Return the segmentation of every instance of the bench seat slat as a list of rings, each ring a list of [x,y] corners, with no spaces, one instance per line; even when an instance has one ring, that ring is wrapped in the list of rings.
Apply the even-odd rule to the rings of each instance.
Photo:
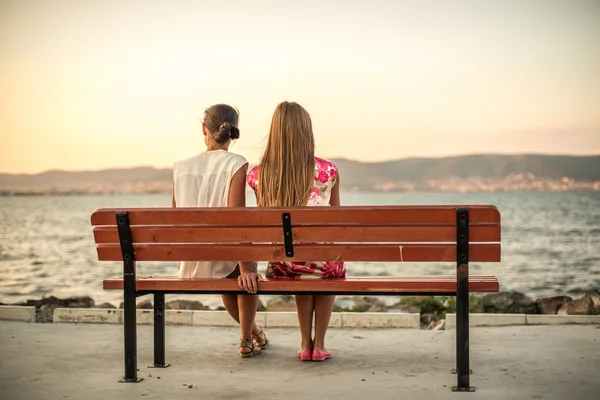
[[[402,277],[352,277],[344,279],[323,280],[319,279],[275,279],[259,282],[259,293],[316,292],[344,293],[351,292],[370,294],[393,292],[398,293],[408,292],[413,293],[456,293],[456,276],[404,276]],[[181,292],[187,291],[212,293],[219,292],[239,292],[236,279],[181,279],[177,277],[159,276],[138,276],[135,284],[138,291],[148,291]],[[469,276],[469,292],[498,292],[500,288],[496,276]],[[123,278],[113,278],[104,280],[103,285],[105,290],[123,290]]]
[[[356,224],[373,224],[377,225],[397,223],[446,223],[453,224],[456,220],[456,209],[460,207],[469,207],[469,224],[486,223],[500,223],[500,214],[495,206],[457,206],[410,206],[381,206],[305,207],[292,209],[276,208],[179,208],[105,209],[99,209],[91,215],[91,222],[93,226],[106,225],[115,225],[116,221],[115,212],[120,211],[128,211],[131,225],[176,225],[181,224],[198,225],[281,226],[281,212],[290,212],[292,216],[292,225],[315,224],[343,224],[351,221]]]
[[[338,226],[318,225],[296,227],[292,229],[293,240],[308,242],[425,242],[456,242],[456,227],[436,225],[424,226],[414,225],[392,226]],[[212,243],[267,242],[282,242],[283,235],[281,227],[261,226],[238,227],[234,226],[219,227],[187,226],[162,226],[133,226],[131,230],[134,243],[197,243],[208,242]],[[487,224],[470,227],[469,236],[470,242],[500,242],[500,224]],[[117,227],[100,226],[94,228],[94,235],[96,243],[119,243]]]
[[[285,257],[284,246],[275,244],[134,244],[135,257],[137,261],[293,261],[308,261],[312,260],[327,261],[342,260],[346,261],[427,262],[456,262],[456,244],[410,244],[400,243],[397,244],[294,244],[294,257]],[[501,257],[500,244],[469,244],[469,261],[478,262],[499,262]],[[97,249],[99,261],[118,261],[122,260],[121,248],[116,244],[98,244]]]

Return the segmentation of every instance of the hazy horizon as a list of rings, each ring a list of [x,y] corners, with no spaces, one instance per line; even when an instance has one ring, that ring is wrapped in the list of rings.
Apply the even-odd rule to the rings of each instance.
[[[477,156],[500,156],[513,157],[525,156],[572,157],[600,157],[600,153],[588,154],[545,153],[537,153],[529,152],[527,153],[470,153],[442,156],[433,156],[429,157],[425,156],[413,156],[398,158],[373,161],[363,161],[351,158],[343,157],[334,157],[331,159],[340,160],[344,160],[354,162],[359,162],[365,164],[374,164],[399,161],[414,160],[422,159],[427,160],[446,159]],[[168,165],[160,166],[161,165],[137,164],[139,165],[119,166],[115,166],[103,168],[81,169],[51,169],[35,172],[17,172],[15,173],[0,171],[0,174],[11,175],[37,175],[56,172],[77,173],[96,172],[112,170],[129,170],[136,169],[151,168],[159,170],[172,169],[172,165]],[[257,161],[249,161],[250,164],[257,164]]]
[[[257,1],[251,4],[238,0],[215,2],[185,0],[80,2],[75,0],[33,1],[0,0],[0,173],[38,173],[51,170],[84,171],[141,166],[168,168],[176,161],[203,150],[203,138],[197,118],[208,105],[223,102],[239,107],[241,138],[230,150],[243,154],[253,164],[259,159],[275,105],[284,100],[300,102],[312,116],[318,155],[329,158],[344,158],[366,162],[479,154],[533,154],[600,155],[600,1],[541,0],[492,2],[462,0],[450,3],[440,0],[410,1],[375,0],[371,2]]]

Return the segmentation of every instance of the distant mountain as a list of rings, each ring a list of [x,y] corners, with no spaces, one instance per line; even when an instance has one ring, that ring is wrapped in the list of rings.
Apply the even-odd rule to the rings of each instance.
[[[7,191],[59,192],[70,191],[96,192],[125,191],[136,191],[131,189],[141,186],[155,188],[159,191],[164,191],[164,186],[167,182],[170,188],[172,180],[172,169],[158,169],[151,167],[136,167],[134,168],[112,169],[96,171],[61,171],[55,170],[37,174],[0,174],[0,190]]]
[[[400,182],[423,183],[431,180],[438,181],[453,178],[453,180],[500,180],[511,176],[531,174],[537,179],[552,180],[560,180],[565,177],[575,181],[584,182],[593,182],[600,181],[600,156],[536,155],[468,155],[462,156],[439,158],[413,158],[382,162],[366,163],[342,159],[335,160],[341,172],[344,185],[354,186],[362,189],[364,185],[371,186],[385,185],[391,182]]]
[[[136,181],[158,181],[172,178],[172,169],[158,169],[151,167],[136,167],[132,168],[112,169],[96,171],[68,171],[54,170],[45,172],[38,174],[0,174],[0,187],[4,188],[7,186],[11,187],[26,186],[36,186],[59,185],[66,183],[73,184],[85,184],[91,181],[101,181],[117,183]]]
[[[345,189],[361,191],[384,190],[528,190],[532,189],[543,190],[600,189],[600,156],[532,155],[469,155],[463,156],[439,158],[411,158],[392,161],[368,163],[343,159],[334,160],[340,169],[342,184]],[[34,175],[24,174],[0,174],[0,191],[9,192],[62,193],[66,192],[85,193],[130,192],[167,192],[171,190],[172,180],[172,169],[158,169],[150,167],[75,172],[63,171],[50,171]]]

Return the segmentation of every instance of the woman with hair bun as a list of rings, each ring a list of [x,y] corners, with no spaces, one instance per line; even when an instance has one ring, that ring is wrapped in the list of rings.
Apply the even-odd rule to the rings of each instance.
[[[172,207],[245,207],[245,182],[248,164],[244,156],[227,151],[232,141],[240,137],[240,131],[238,127],[239,115],[237,110],[227,104],[216,104],[205,110],[202,121],[202,129],[207,150],[194,156],[175,163],[173,170],[174,174]],[[178,274],[180,278],[222,278],[237,279],[239,287],[249,293],[244,295],[227,294],[222,296],[224,305],[228,312],[240,325],[240,355],[245,358],[259,354],[269,344],[265,334],[255,323],[255,317],[258,306],[257,281],[263,279],[257,272],[257,264],[245,262],[207,261],[200,262],[187,261],[180,262]]]

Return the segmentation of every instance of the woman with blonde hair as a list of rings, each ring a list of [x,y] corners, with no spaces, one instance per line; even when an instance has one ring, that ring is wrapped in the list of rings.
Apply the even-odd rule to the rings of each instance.
[[[248,164],[244,156],[227,151],[232,141],[241,137],[238,126],[239,114],[237,110],[227,104],[217,104],[205,110],[202,123],[206,151],[175,163],[173,170],[174,175],[172,207],[246,207],[246,190],[245,180]],[[186,261],[180,263],[178,274],[180,278],[222,278],[237,279],[239,288],[249,293],[242,295],[228,294],[221,297],[228,312],[240,325],[240,344],[239,349],[241,357],[247,358],[258,354],[267,346],[268,341],[264,333],[255,323],[255,317],[258,305],[257,282],[263,278],[257,273],[256,264],[244,262],[215,261],[205,262]]]
[[[307,111],[297,103],[283,102],[277,106],[273,116],[267,145],[259,165],[253,168],[247,176],[247,183],[256,192],[258,207],[265,207],[340,206],[339,175],[336,165],[332,162],[314,156],[314,140],[311,120]],[[335,296],[331,295],[296,295],[296,302],[302,341],[298,355],[302,361],[323,361],[331,357],[331,352],[325,348],[325,336],[333,309]],[[328,279],[345,277],[345,267],[342,261],[325,262],[319,261],[309,262],[269,262],[266,274],[268,278],[313,278]],[[313,316],[315,323],[314,338],[312,334]]]

